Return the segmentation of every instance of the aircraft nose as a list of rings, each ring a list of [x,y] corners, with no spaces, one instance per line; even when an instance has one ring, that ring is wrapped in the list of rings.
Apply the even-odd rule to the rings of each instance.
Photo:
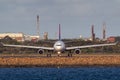
[[[62,48],[62,46],[57,46],[56,48],[57,50],[61,50]]]

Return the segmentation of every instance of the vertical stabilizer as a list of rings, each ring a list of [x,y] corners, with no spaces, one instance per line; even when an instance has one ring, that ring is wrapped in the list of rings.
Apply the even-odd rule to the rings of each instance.
[[[59,23],[59,40],[61,40],[61,28]]]

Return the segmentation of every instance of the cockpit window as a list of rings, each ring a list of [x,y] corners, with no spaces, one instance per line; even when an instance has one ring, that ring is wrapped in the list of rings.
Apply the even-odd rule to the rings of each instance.
[[[60,45],[55,45],[58,46],[62,46]]]

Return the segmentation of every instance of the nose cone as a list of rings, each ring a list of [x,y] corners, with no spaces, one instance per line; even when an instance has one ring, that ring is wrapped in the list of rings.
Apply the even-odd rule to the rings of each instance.
[[[59,46],[55,47],[57,51],[61,51],[62,50],[62,46]]]
[[[55,44],[54,48],[56,48],[54,49],[58,51],[62,50],[62,45],[60,44]]]
[[[62,52],[64,50],[65,46],[63,42],[61,41],[59,41],[55,43],[54,47],[55,51],[59,51]]]

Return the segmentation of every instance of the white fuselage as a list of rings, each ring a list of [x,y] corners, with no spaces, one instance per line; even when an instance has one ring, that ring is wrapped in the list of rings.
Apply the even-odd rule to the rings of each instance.
[[[58,41],[54,44],[54,48],[55,52],[57,52],[59,54],[65,51],[65,45],[63,41]]]

